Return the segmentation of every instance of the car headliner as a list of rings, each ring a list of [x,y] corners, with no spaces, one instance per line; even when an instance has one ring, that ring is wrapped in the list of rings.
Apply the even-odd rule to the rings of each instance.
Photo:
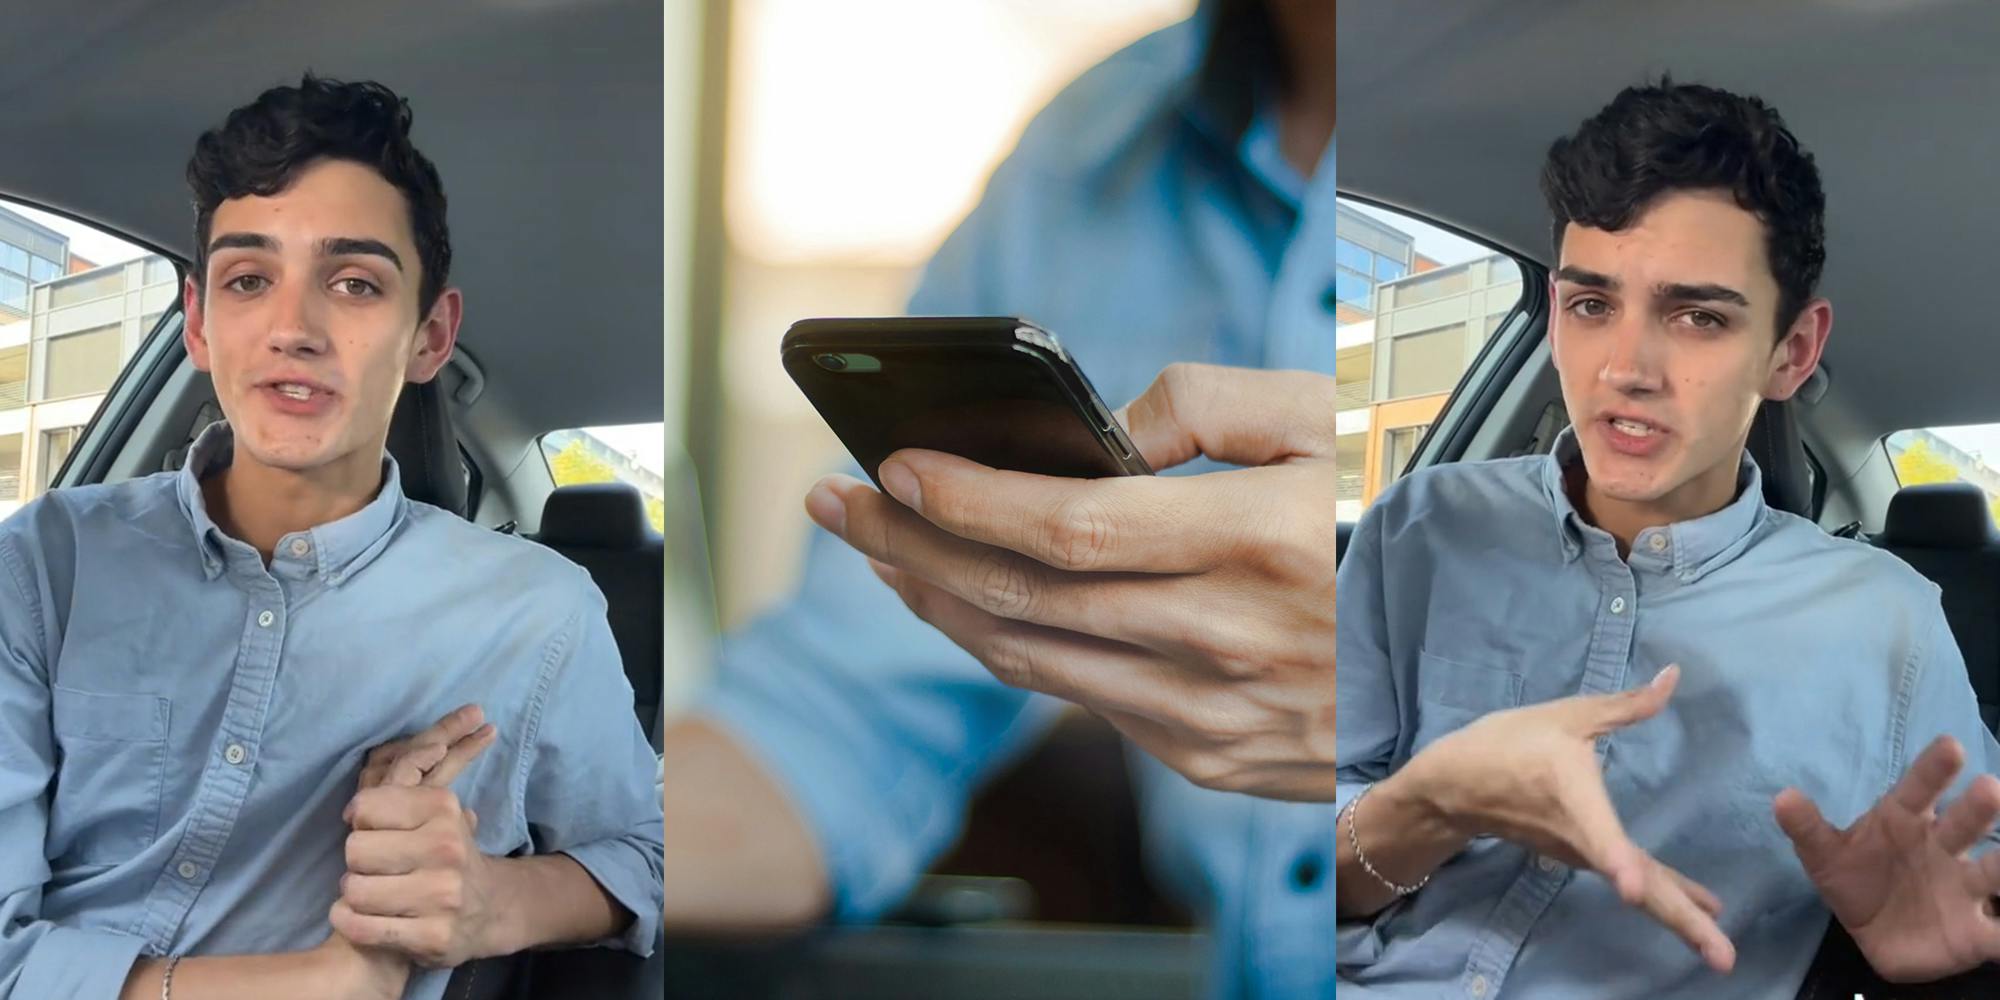
[[[1383,2],[1346,2],[1339,10],[1340,186],[1345,192],[1436,219],[1540,261],[1550,253],[1547,217],[1535,182],[1547,147],[1624,87],[1669,70],[1676,80],[1707,83],[1763,97],[1778,109],[1820,166],[1828,199],[1828,260],[1821,290],[1834,302],[1835,323],[1825,362],[1842,423],[1877,436],[1897,429],[2000,421],[1992,300],[1976,290],[1992,277],[2000,218],[2000,117],[1991,109],[2000,74],[1990,43],[2000,35],[2000,5],[1986,0],[1680,0],[1640,3],[1455,0],[1449,4]]]
[[[462,340],[523,427],[542,429],[661,420],[663,399],[661,7],[650,0],[449,0],[294,3],[95,0],[89,3],[39,3],[8,10],[0,54],[0,193],[89,221],[186,258],[192,251],[192,213],[183,174],[196,135],[268,86],[297,81],[305,69],[336,78],[380,80],[411,101],[417,144],[437,163],[446,187],[455,258],[452,278],[468,297]]]

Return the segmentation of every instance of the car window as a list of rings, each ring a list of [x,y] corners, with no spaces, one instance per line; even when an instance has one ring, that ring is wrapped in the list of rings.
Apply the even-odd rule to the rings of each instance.
[[[665,431],[663,422],[561,430],[544,435],[539,442],[553,480],[558,487],[590,483],[623,482],[637,488],[644,498],[648,519],[655,532],[665,530]]]
[[[1405,472],[1426,432],[1444,410],[1462,376],[1523,296],[1522,271],[1513,259],[1412,216],[1341,198],[1336,224],[1336,518],[1341,521],[1355,521],[1372,501]]]
[[[1978,485],[1987,495],[1989,511],[2000,526],[2000,467],[2000,424],[1904,430],[1886,437],[1884,444],[1900,486],[1964,481]],[[1988,454],[1994,457],[1990,464]]]
[[[0,518],[52,487],[85,425],[94,417],[113,383],[148,334],[178,298],[178,274],[174,263],[114,234],[15,202],[0,198]]]

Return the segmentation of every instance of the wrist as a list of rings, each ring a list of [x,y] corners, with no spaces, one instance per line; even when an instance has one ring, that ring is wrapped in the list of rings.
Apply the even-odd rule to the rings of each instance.
[[[1450,777],[1432,769],[1421,754],[1403,768],[1377,784],[1371,795],[1371,804],[1381,813],[1393,814],[1398,819],[1394,826],[1409,839],[1429,843],[1468,842],[1475,834],[1458,820],[1451,808]]]
[[[535,905],[530,893],[522,892],[519,859],[487,856],[480,863],[480,878],[485,884],[484,898],[488,899],[487,918],[476,949],[480,957],[503,956],[527,950],[536,945],[528,918]]]

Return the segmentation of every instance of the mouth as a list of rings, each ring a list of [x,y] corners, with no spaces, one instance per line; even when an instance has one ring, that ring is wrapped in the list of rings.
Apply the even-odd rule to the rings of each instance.
[[[1613,428],[1629,436],[1642,439],[1665,433],[1665,428],[1639,419],[1613,415],[1605,418]]]
[[[310,401],[318,397],[332,396],[332,390],[323,384],[310,381],[294,379],[276,379],[260,383],[260,387],[286,398],[298,401]]]

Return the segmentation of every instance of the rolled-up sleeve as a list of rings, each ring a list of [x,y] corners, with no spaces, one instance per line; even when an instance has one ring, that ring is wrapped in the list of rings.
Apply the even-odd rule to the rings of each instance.
[[[650,955],[663,912],[663,805],[657,781],[658,762],[633,711],[633,694],[606,617],[602,596],[585,576],[581,584],[589,594],[543,671],[540,708],[533,722],[533,753],[526,758],[524,811],[536,853],[563,853],[578,862],[611,897],[636,917],[620,937],[594,943],[617,946],[641,955]]]
[[[18,525],[32,520],[24,511],[15,527],[0,526],[0,1000],[116,1000],[144,942],[137,936],[59,926],[40,918],[42,893],[51,873],[45,855],[49,785],[56,765],[47,668],[48,631],[43,616],[45,587],[32,569]]]
[[[1385,600],[1381,505],[1369,510],[1355,529],[1338,571],[1336,653],[1339,673],[1336,696],[1337,738],[1336,808],[1343,812],[1353,799],[1390,773],[1402,728],[1395,683]],[[1336,965],[1341,968],[1364,967],[1376,961],[1384,944],[1379,929],[1395,905],[1367,919],[1338,919],[1336,931]],[[1345,824],[1336,824],[1336,836],[1346,836]]]

